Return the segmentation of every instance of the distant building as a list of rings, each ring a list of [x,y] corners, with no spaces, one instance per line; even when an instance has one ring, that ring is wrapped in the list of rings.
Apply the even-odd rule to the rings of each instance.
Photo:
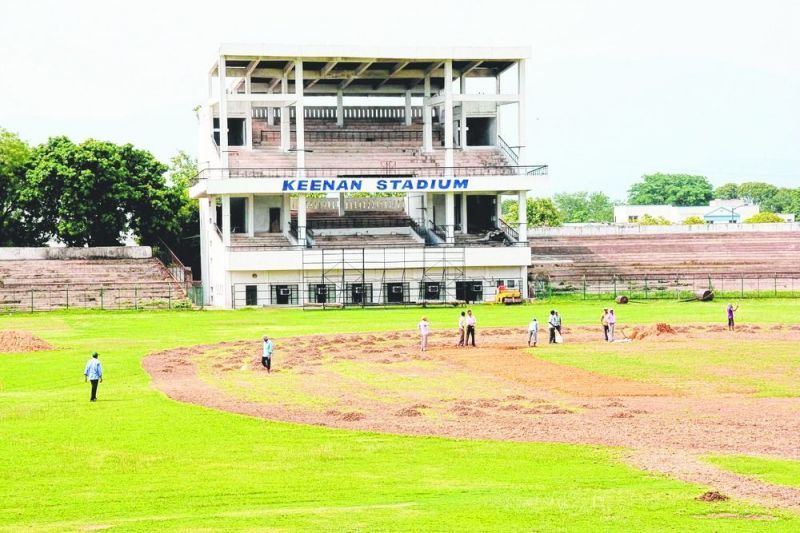
[[[699,217],[707,224],[722,223],[740,223],[760,212],[759,206],[740,199],[730,200],[712,200],[709,205],[701,206],[642,205],[619,205],[614,208],[614,223],[619,224],[637,224],[644,215],[649,215],[653,217],[662,217],[674,224],[680,224],[689,217]],[[794,214],[778,214],[787,222],[794,222]]]

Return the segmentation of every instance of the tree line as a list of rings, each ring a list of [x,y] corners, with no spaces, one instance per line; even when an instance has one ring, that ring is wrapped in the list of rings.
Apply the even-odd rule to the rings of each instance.
[[[199,264],[198,205],[188,197],[188,187],[197,170],[196,160],[181,151],[167,165],[157,160],[149,151],[138,149],[130,144],[119,144],[91,139],[76,144],[65,136],[52,137],[40,145],[31,146],[14,133],[0,129],[0,246],[42,246],[52,242],[73,246],[117,246],[132,238],[139,244],[159,246],[162,240],[187,264]]]
[[[740,199],[746,202],[760,205],[761,212],[747,222],[779,222],[783,220],[775,213],[792,213],[800,220],[800,188],[782,188],[763,182],[728,183],[714,188],[708,178],[700,175],[656,173],[644,176],[629,188],[626,203],[634,205],[656,205],[695,206],[708,205],[712,199]],[[527,218],[529,226],[558,226],[564,223],[609,223],[614,221],[613,207],[624,202],[613,201],[603,192],[580,192],[555,194],[552,199],[542,198],[527,198]],[[502,207],[503,219],[510,223],[517,222],[518,206],[516,200],[504,200]],[[640,218],[639,223],[647,225],[671,224],[662,217],[645,216]],[[703,224],[703,220],[697,216],[683,222]]]

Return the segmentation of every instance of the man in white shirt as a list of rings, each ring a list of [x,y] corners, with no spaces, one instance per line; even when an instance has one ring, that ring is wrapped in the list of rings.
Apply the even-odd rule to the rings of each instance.
[[[555,310],[550,310],[550,316],[548,320],[549,338],[549,344],[553,344],[556,343],[555,333],[556,331],[556,326],[557,318],[556,320]]]
[[[271,373],[271,361],[273,350],[273,344],[266,334],[263,338],[262,357],[262,365],[267,369],[268,373]]]
[[[531,342],[533,343],[533,347],[537,347],[538,335],[538,329],[539,327],[537,319],[534,317],[529,324],[528,331],[528,346],[531,347]]]
[[[418,324],[418,328],[420,332],[421,340],[421,351],[426,351],[427,347],[427,342],[429,331],[429,324],[426,317],[424,315]]]
[[[462,348],[465,344],[466,324],[466,314],[462,311],[458,321],[459,337],[459,341],[458,346]]]
[[[466,333],[465,344],[469,345],[470,337],[472,337],[472,346],[475,347],[475,334],[476,318],[473,314],[471,310],[468,309],[466,319]]]

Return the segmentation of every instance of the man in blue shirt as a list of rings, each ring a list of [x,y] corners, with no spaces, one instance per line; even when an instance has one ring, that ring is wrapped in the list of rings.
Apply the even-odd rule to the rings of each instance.
[[[268,373],[271,373],[271,360],[273,349],[273,345],[272,341],[268,337],[264,335],[263,340],[262,365],[267,369]]]
[[[102,382],[102,367],[98,358],[99,356],[97,352],[94,352],[86,365],[84,373],[85,381],[91,381],[91,396],[90,401],[95,402],[97,398],[96,395],[99,382]]]

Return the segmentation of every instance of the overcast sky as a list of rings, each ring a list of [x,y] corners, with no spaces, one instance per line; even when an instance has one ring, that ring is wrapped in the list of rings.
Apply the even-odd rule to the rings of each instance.
[[[300,44],[485,45],[532,45],[534,54],[528,68],[528,162],[549,164],[554,191],[603,190],[615,198],[624,198],[626,189],[643,174],[659,171],[706,174],[716,185],[729,181],[762,180],[785,186],[800,186],[800,3],[792,0],[667,0],[427,1],[405,0],[391,4],[377,1],[192,1],[4,1],[0,7],[0,125],[35,143],[61,133],[79,141],[88,137],[133,143],[166,160],[179,149],[195,153],[196,123],[192,108],[206,98],[206,75],[220,41]]]

